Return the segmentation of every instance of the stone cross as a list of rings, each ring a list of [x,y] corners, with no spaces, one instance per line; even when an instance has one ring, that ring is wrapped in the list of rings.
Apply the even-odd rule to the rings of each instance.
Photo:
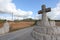
[[[46,14],[46,13],[51,11],[51,8],[46,8],[46,6],[44,5],[42,5],[42,10],[38,11],[38,14],[42,14],[42,26],[50,26],[47,15]]]

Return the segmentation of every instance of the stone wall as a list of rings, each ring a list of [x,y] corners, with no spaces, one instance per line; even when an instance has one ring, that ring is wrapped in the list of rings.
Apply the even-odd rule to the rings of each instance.
[[[5,22],[3,26],[3,27],[0,28],[0,34],[4,34],[9,32],[9,26],[8,22]]]
[[[32,32],[33,39],[34,38],[37,40],[60,40],[60,26],[57,26],[55,21],[51,20],[52,21],[49,21],[50,26],[49,27],[47,26],[41,26],[41,21],[38,21],[37,24],[39,26],[35,26]]]
[[[32,34],[33,37],[37,40],[60,40],[60,27],[43,27],[37,26],[37,27],[33,29]]]
[[[38,21],[37,21],[36,25],[40,26],[41,24],[42,26],[41,21],[42,20]]]
[[[33,32],[32,30],[32,35],[35,39],[36,40],[60,40],[60,27],[59,27],[55,25],[55,21],[48,20],[48,18],[46,14],[46,13],[51,11],[51,8],[46,8],[46,6],[44,5],[42,5],[42,10],[41,10],[37,13],[41,13],[42,15],[42,20],[40,22],[41,22],[39,26],[38,24],[39,22],[37,22],[37,24],[38,26],[34,27]]]
[[[49,22],[50,26],[56,26],[57,25],[58,27],[58,22],[53,21],[55,20],[50,20]],[[41,19],[40,21],[37,21],[36,25],[40,25],[38,26],[43,25],[41,23]]]
[[[50,26],[56,26],[55,22],[56,23],[54,20],[50,20],[50,22],[49,20]]]

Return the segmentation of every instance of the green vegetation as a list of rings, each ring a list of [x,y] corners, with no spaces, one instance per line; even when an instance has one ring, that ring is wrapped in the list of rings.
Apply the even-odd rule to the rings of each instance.
[[[26,21],[29,21],[27,22],[31,21],[35,22],[36,20],[29,18],[21,20],[14,20],[14,22]]]
[[[41,21],[39,20],[35,20],[31,18],[27,18],[29,19],[19,20],[14,20],[14,22],[20,22],[24,21],[27,22],[25,21],[30,22],[34,22],[34,24],[30,26],[36,25],[37,21]]]
[[[7,20],[0,19],[0,23],[3,23]]]

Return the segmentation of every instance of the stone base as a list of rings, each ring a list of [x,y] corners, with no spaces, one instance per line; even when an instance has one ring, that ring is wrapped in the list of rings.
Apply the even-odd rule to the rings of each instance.
[[[60,27],[41,27],[37,26],[33,29],[32,34],[32,36],[37,40],[60,40]]]

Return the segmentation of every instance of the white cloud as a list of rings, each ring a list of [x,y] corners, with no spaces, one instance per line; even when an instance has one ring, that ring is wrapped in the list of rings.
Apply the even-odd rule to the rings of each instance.
[[[0,0],[0,11],[2,12],[13,13],[13,15],[18,16],[23,18],[24,17],[28,17],[32,15],[34,13],[31,11],[24,11],[20,9],[16,9],[16,6],[13,2],[12,4],[12,0]]]
[[[51,20],[60,20],[60,2],[58,3],[57,3],[56,7],[52,8],[51,7],[51,12],[48,12],[47,15]],[[42,17],[42,15],[38,15],[38,14],[32,19],[41,19]]]
[[[33,12],[31,11],[23,11],[20,9],[18,9],[15,13],[14,15],[17,16],[28,16],[32,15]],[[13,13],[14,13],[14,12],[13,11]]]
[[[32,18],[36,20],[42,19],[42,15],[41,14],[37,14]]]
[[[48,13],[49,18],[53,20],[60,20],[60,3],[58,3],[54,9],[53,7],[50,13]]]
[[[13,13],[14,16],[17,16],[16,19],[21,19],[27,18],[40,19],[41,17],[41,16],[37,14],[37,15],[33,17],[31,15],[34,13],[31,11],[24,11],[20,9],[17,9],[16,6],[12,1],[13,0],[0,0],[0,12],[2,13],[6,12],[9,13]],[[49,13],[48,14],[49,18],[52,19],[60,19],[60,2],[56,5],[56,7],[51,9],[53,10]],[[10,19],[11,21],[11,18],[5,18],[5,17],[2,19]],[[0,18],[2,18],[1,16]],[[20,18],[18,18],[18,17],[19,17]]]

